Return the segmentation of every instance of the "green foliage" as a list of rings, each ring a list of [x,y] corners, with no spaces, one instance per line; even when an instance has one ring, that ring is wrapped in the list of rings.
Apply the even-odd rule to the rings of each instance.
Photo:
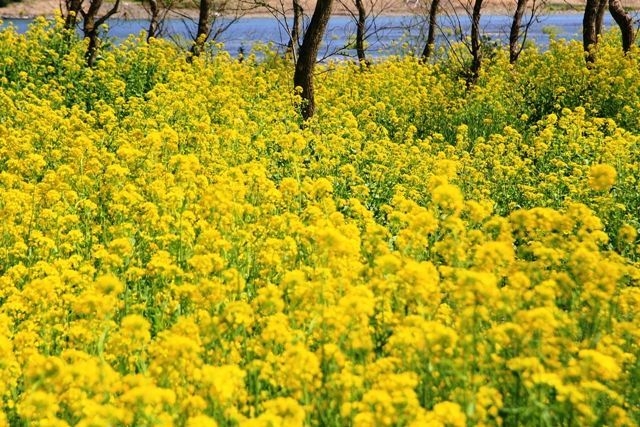
[[[7,6],[11,3],[22,2],[22,0],[0,0],[0,8]]]

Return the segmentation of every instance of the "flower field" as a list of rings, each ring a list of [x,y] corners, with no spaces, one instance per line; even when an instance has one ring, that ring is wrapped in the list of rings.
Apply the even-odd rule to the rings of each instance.
[[[446,57],[431,65],[408,58],[388,58],[365,69],[346,63],[324,64],[316,77],[317,114],[301,127],[290,63],[269,52],[240,62],[224,52],[187,62],[184,54],[167,42],[132,39],[102,55],[94,69],[85,68],[83,42],[71,43],[55,25],[40,20],[25,36],[8,29],[0,32],[0,425],[21,426],[521,426],[632,426],[640,424],[640,191],[640,52],[621,55],[615,33],[607,36],[591,69],[585,66],[581,44],[553,41],[548,52],[526,50],[516,66],[509,66],[507,52],[498,51],[487,61],[476,87],[467,91],[456,60]]]

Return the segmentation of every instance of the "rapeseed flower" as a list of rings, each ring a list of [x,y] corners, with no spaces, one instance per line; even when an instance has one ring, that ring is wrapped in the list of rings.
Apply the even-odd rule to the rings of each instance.
[[[463,209],[464,203],[463,195],[457,186],[449,184],[443,184],[433,189],[432,196],[435,204],[445,211],[456,213]]]
[[[586,70],[581,45],[553,40],[545,54],[526,48],[515,68],[499,48],[472,91],[459,80],[459,65],[448,60],[424,65],[412,58],[387,58],[362,69],[350,63],[330,64],[318,76],[318,115],[301,128],[290,83],[290,64],[271,52],[237,61],[228,54],[209,52],[188,64],[182,51],[161,40],[130,39],[101,52],[103,57],[94,70],[83,67],[84,46],[60,30],[61,23],[39,20],[22,36],[10,28],[0,31],[0,373],[0,425],[292,425],[529,425],[546,418],[551,424],[637,424],[640,302],[637,237],[640,169],[640,74],[635,54],[619,55],[605,33],[595,65]]]
[[[589,170],[589,185],[592,190],[597,191],[607,191],[611,189],[616,182],[617,174],[616,170],[613,166],[606,164],[600,164],[592,166]]]

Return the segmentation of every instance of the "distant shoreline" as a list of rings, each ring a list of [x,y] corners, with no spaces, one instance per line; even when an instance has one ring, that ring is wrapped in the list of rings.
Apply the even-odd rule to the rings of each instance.
[[[0,19],[27,20],[42,17],[53,18],[60,10],[60,0],[23,0],[0,8]],[[401,16],[417,15],[427,13],[420,5],[420,0],[389,0],[375,12],[374,15],[387,16]],[[545,8],[544,14],[581,13],[584,6],[581,0],[553,0]],[[121,3],[119,12],[113,17],[120,19],[129,19],[136,20],[148,18],[148,13],[140,2],[125,1]],[[503,0],[485,0],[484,14],[505,15],[510,15],[514,12],[508,8]],[[170,14],[168,18],[188,17],[197,20],[197,9],[180,9]],[[262,9],[249,11],[243,16],[250,17],[271,17],[271,14]],[[334,8],[333,16],[349,16],[353,12],[339,5]],[[631,9],[640,10],[640,0],[627,0],[623,3]],[[311,0],[303,0],[306,14],[312,13],[315,2]],[[103,10],[107,10],[110,5],[106,4]]]
[[[31,16],[24,15],[16,16],[9,14],[4,14],[0,13],[0,21],[31,21],[43,17],[47,19],[53,19],[56,14],[38,14]],[[135,21],[146,20],[150,17],[144,14],[136,15],[131,15],[125,16],[121,14],[115,14],[111,19],[122,20],[128,20]],[[545,15],[578,14],[583,13],[578,10],[548,10],[541,13]],[[266,13],[252,13],[241,16],[243,17],[239,19],[250,19],[273,18],[273,15]],[[375,18],[386,17],[401,17],[415,15],[410,12],[403,13],[398,12],[396,13],[387,13],[375,16]],[[483,10],[483,16],[494,16],[499,15],[504,16],[508,16],[504,11],[493,9]],[[177,19],[184,18],[184,15],[170,15],[165,19]],[[331,16],[338,17],[345,17],[350,15],[345,13],[335,13]],[[192,19],[197,19],[197,15],[189,16]],[[369,18],[374,20],[374,17]]]

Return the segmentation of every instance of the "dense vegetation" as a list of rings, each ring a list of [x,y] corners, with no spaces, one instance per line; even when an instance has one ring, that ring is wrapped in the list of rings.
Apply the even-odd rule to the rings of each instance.
[[[6,6],[11,3],[20,2],[23,0],[0,0],[0,7],[2,7]]]
[[[185,60],[185,54],[164,41],[135,39],[100,53],[94,69],[85,66],[83,41],[71,42],[59,25],[38,20],[25,36],[7,28],[0,36],[0,424],[45,426],[168,425],[188,426],[501,425],[637,425],[640,421],[640,283],[638,231],[640,224],[640,65],[637,50],[623,56],[612,34],[601,43],[595,62],[586,68],[581,44],[553,41],[548,51],[524,50],[517,65],[509,65],[508,52],[499,50],[484,64],[476,85],[468,89],[458,62],[444,58],[431,65],[409,58],[389,58],[364,68],[348,63],[324,64],[317,76],[317,114],[302,127],[289,62],[269,53],[239,62],[223,52]]]

